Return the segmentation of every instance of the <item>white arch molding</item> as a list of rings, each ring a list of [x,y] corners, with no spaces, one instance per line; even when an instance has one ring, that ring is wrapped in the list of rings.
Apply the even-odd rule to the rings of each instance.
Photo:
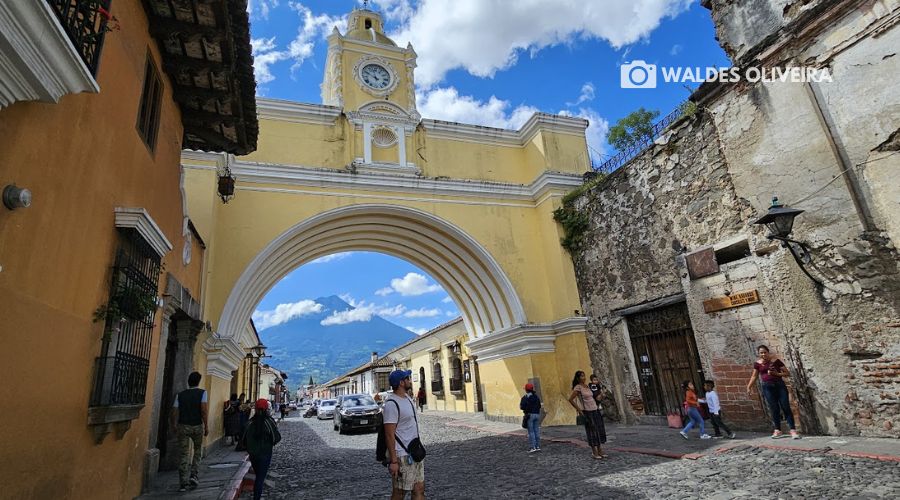
[[[295,268],[325,255],[348,251],[374,251],[403,259],[421,268],[441,284],[457,305],[472,339],[480,338],[492,332],[527,323],[524,309],[509,279],[494,259],[481,245],[455,225],[428,213],[402,206],[374,204],[361,204],[327,211],[296,224],[269,243],[251,262],[236,282],[227,300],[217,326],[220,336],[236,339],[249,320],[256,306],[273,286]]]

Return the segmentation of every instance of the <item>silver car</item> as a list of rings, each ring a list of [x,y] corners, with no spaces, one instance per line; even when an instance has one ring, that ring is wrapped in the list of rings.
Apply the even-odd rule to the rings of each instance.
[[[335,410],[337,404],[337,400],[333,399],[329,399],[327,400],[322,400],[319,405],[317,416],[318,420],[330,419],[334,418]]]

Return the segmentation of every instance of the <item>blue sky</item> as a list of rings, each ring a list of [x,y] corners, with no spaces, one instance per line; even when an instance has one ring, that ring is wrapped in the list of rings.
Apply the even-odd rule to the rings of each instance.
[[[384,14],[387,34],[401,47],[411,42],[418,55],[416,75],[418,107],[422,117],[516,129],[535,112],[564,113],[589,119],[588,142],[598,159],[615,153],[604,140],[608,126],[639,107],[669,112],[688,97],[690,91],[681,84],[660,82],[655,89],[621,89],[620,66],[638,59],[662,66],[706,67],[731,65],[716,41],[710,14],[694,0],[373,0],[369,7]],[[327,46],[325,38],[335,25],[343,31],[348,13],[363,2],[354,0],[249,0],[251,29],[259,96],[318,103]],[[373,294],[412,273],[424,276],[431,286],[435,282],[423,272],[395,258],[368,253],[354,253],[339,259],[303,266],[276,286],[258,307],[274,316],[278,304],[295,304],[293,308],[281,307],[281,311],[304,311],[301,300],[330,295],[347,295],[375,312],[402,305],[404,313],[386,319],[420,331],[446,321],[454,306],[440,301],[447,295],[437,290],[417,295]],[[406,311],[442,312],[431,317],[406,317]],[[422,282],[414,277],[402,283]]]

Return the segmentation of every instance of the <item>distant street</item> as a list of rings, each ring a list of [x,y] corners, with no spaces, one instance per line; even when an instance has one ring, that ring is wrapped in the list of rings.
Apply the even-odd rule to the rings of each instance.
[[[900,466],[897,462],[741,446],[741,439],[729,443],[738,447],[724,453],[712,453],[695,460],[665,458],[629,452],[610,451],[608,460],[592,460],[588,451],[569,443],[543,443],[541,452],[528,455],[526,440],[519,436],[501,436],[457,425],[447,415],[425,412],[421,421],[423,438],[428,450],[426,465],[426,494],[428,498],[724,498],[800,499],[807,498],[900,498]],[[291,418],[280,424],[284,439],[276,449],[266,497],[274,499],[316,498],[385,498],[389,495],[390,481],[386,469],[374,461],[375,433],[340,435],[334,431],[330,420]],[[624,433],[620,437],[612,436],[610,445],[623,446],[628,438]]]

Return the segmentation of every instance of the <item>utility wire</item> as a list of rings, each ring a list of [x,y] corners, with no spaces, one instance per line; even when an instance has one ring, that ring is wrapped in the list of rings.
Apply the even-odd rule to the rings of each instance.
[[[795,207],[810,199],[825,189],[850,170],[858,168],[867,164],[886,159],[896,154],[900,153],[900,149],[884,156],[863,162],[857,164],[846,169],[845,169],[836,175],[827,183],[823,186],[807,196],[797,201],[793,202],[791,206]]]

